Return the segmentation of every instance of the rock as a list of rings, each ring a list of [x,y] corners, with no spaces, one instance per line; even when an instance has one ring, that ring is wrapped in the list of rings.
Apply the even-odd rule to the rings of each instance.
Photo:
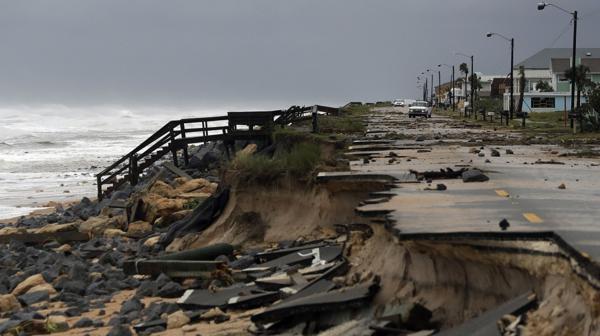
[[[197,330],[197,327],[192,325],[187,325],[182,327],[182,331],[187,332],[185,333],[189,333]]]
[[[200,149],[196,153],[191,156],[190,161],[188,167],[201,170],[205,170],[210,168],[214,164],[218,162],[222,156],[222,155],[217,148],[216,143],[212,142],[213,143],[208,143],[200,147]]]
[[[462,178],[463,182],[484,182],[489,180],[489,178],[480,171],[476,169],[471,169],[473,170],[468,170],[463,172],[462,174]]]
[[[160,236],[154,236],[149,238],[144,241],[143,245],[147,247],[151,247],[155,246],[158,242],[160,238]]]
[[[447,186],[444,184],[437,184],[436,189],[440,191],[447,190]]]
[[[182,311],[180,310],[168,315],[167,320],[167,329],[172,329],[179,328],[187,324],[191,321],[190,318]]]
[[[31,293],[41,291],[46,291],[51,295],[56,294],[57,292],[55,288],[51,285],[47,283],[45,284],[43,284],[35,286],[31,288],[27,291],[27,293]]]
[[[4,295],[0,295],[0,312],[6,312],[17,311],[21,309],[21,306],[15,295],[11,294],[6,294]]]
[[[46,321],[47,329],[52,331],[53,332],[60,332],[65,331],[69,329],[69,325],[68,324],[65,316],[59,315],[49,315]]]
[[[84,309],[80,307],[70,307],[64,311],[64,315],[68,317],[70,317],[81,316],[83,312]]]
[[[50,294],[48,294],[48,291],[39,291],[35,292],[29,293],[19,296],[19,301],[26,306],[30,306],[35,303],[46,301],[50,300]]]
[[[485,153],[479,152],[478,155],[478,157],[484,157],[485,155]]]
[[[18,296],[24,294],[29,290],[34,287],[40,285],[47,285],[47,283],[42,275],[43,274],[36,274],[27,278],[23,281],[18,284],[12,291],[12,295]]]
[[[178,297],[182,295],[184,291],[183,287],[178,283],[171,281],[160,288],[157,293],[157,296],[165,298],[171,298]]]
[[[81,280],[72,280],[64,283],[62,287],[63,292],[70,293],[78,294],[79,295],[83,295],[85,292],[87,286],[85,282]]]
[[[107,238],[121,237],[126,236],[127,233],[119,229],[107,229],[103,231],[103,236]]]
[[[166,328],[165,327],[161,325],[157,325],[157,326],[150,327],[144,330],[143,332],[139,333],[139,335],[150,335],[156,333],[162,332],[166,330]]]
[[[195,179],[189,180],[185,182],[176,189],[178,192],[183,193],[188,193],[194,191],[199,191],[203,192],[205,189],[212,192],[208,192],[210,193],[214,192],[211,187],[211,182],[205,179],[201,178],[197,179]]]
[[[133,336],[133,334],[128,326],[121,324],[117,325],[116,325],[108,332],[107,336]]]
[[[147,222],[143,221],[136,221],[131,223],[130,223],[127,230],[127,236],[134,238],[139,238],[143,237],[152,232],[152,225]]]
[[[513,150],[509,149],[506,149],[505,153],[508,155],[510,154],[514,154]]]
[[[157,291],[155,283],[153,281],[145,280],[140,285],[137,289],[135,295],[136,297],[140,298],[152,296],[155,291]]]
[[[220,308],[216,307],[217,308],[213,308],[207,311],[200,316],[200,319],[207,320],[212,320],[221,317],[226,316],[226,315]]]
[[[175,198],[180,193],[177,191],[172,187],[168,184],[160,180],[155,182],[150,190],[150,192],[161,196],[167,198]]]
[[[179,306],[175,303],[165,302],[161,302],[160,301],[151,303],[149,307],[143,311],[143,315],[147,321],[160,319],[163,314],[168,315],[177,311],[180,310]]]
[[[143,197],[144,206],[145,220],[150,223],[153,223],[156,218],[166,216],[171,213],[178,211],[183,210],[186,201],[182,199],[171,199],[162,197],[156,194],[150,193]]]
[[[85,328],[90,327],[94,325],[94,321],[91,319],[87,317],[83,317],[75,323],[72,327],[75,328]]]
[[[566,189],[566,185],[563,183],[561,183],[558,187],[558,189]]]
[[[55,249],[56,252],[63,253],[71,252],[72,248],[71,245],[67,244],[64,244]]]
[[[500,153],[499,151],[495,149],[491,149],[491,156],[494,157],[500,157]]]
[[[479,149],[475,148],[471,148],[469,151],[469,153],[476,154],[477,154],[481,151]]]
[[[101,235],[105,230],[110,229],[116,229],[121,227],[117,217],[99,216],[95,217],[92,217],[87,220],[79,225],[79,231],[86,233],[90,233],[94,235]]]
[[[120,311],[120,315],[125,315],[133,311],[140,311],[144,308],[143,304],[138,298],[134,297],[124,302],[121,307]]]
[[[36,233],[49,233],[47,234],[53,233],[64,232],[73,231],[77,231],[78,227],[76,223],[68,223],[66,224],[48,224],[42,227],[35,230]]]

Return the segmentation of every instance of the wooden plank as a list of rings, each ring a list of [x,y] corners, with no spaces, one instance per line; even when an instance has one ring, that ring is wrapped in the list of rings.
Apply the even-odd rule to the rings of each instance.
[[[173,278],[185,278],[190,277],[209,278],[212,272],[223,265],[223,262],[216,261],[164,260],[143,260],[131,261],[132,260],[123,262],[123,270],[125,274],[130,275],[139,274],[157,276],[163,273]]]
[[[512,299],[488,311],[473,319],[467,321],[463,324],[451,329],[439,333],[436,335],[451,336],[474,335],[483,336],[500,335],[497,324],[497,321],[503,316],[507,314],[513,314],[518,315],[529,309],[535,302],[534,296],[528,292]]]
[[[193,179],[191,176],[181,169],[175,166],[173,163],[169,162],[163,162],[162,165],[167,169],[177,175],[181,177],[185,178],[189,180]]]
[[[65,243],[75,241],[85,241],[89,240],[89,235],[78,231],[61,231],[63,232],[45,233],[16,233],[12,234],[0,235],[0,243],[7,243],[13,240],[19,241],[27,244],[29,243],[38,244],[45,243],[51,241],[57,241],[60,243]]]

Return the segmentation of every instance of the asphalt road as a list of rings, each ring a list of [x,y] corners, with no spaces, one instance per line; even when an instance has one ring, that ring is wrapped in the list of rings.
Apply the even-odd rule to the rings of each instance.
[[[600,224],[597,219],[600,215],[600,160],[558,156],[569,150],[555,145],[511,145],[511,139],[516,139],[518,135],[471,128],[445,117],[435,116],[431,119],[409,119],[404,108],[393,108],[374,113],[370,119],[368,136],[372,139],[380,135],[392,133],[401,134],[404,139],[392,141],[389,149],[361,147],[362,156],[371,157],[371,162],[365,164],[362,159],[352,162],[352,170],[399,174],[412,170],[426,171],[449,167],[455,170],[465,166],[482,170],[491,179],[487,182],[475,183],[465,183],[460,179],[435,180],[429,187],[426,182],[400,184],[391,191],[395,194],[388,202],[368,205],[362,208],[368,209],[391,210],[390,216],[400,233],[455,232],[500,232],[499,222],[503,219],[510,221],[508,232],[553,231],[557,233],[572,246],[595,260],[600,260]],[[445,191],[424,190],[428,187],[435,188],[439,182],[447,186]],[[500,157],[491,157],[492,148],[500,152]],[[396,154],[395,162],[390,163],[390,151]],[[484,156],[470,152],[473,148],[479,149]],[[506,149],[512,150],[515,154],[507,154]],[[424,141],[414,140],[423,135]],[[565,184],[565,189],[558,189],[561,184]]]

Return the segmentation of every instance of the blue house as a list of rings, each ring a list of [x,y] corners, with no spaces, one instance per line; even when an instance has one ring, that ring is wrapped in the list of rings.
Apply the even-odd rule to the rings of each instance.
[[[571,99],[571,91],[570,82],[565,76],[565,71],[571,67],[572,48],[548,48],[540,51],[515,66],[513,70],[515,93],[514,91],[515,107],[518,103],[519,91],[519,67],[524,67],[526,82],[524,93],[524,98],[522,110],[526,112],[543,112],[566,111],[570,109]],[[577,48],[576,53],[576,64],[583,64],[590,69],[589,79],[600,84],[600,48]],[[552,92],[542,92],[536,89],[538,82],[546,82],[552,87]],[[507,90],[504,94],[504,111],[509,110],[510,95]],[[587,99],[582,95],[581,104]]]

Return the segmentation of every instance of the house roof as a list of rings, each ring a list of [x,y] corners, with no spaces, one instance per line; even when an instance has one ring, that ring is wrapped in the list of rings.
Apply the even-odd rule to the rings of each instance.
[[[570,63],[570,59],[566,58],[552,58],[551,61],[551,68],[554,73],[563,73],[570,68],[571,64]]]
[[[581,64],[582,64],[590,68],[590,72],[593,73],[600,73],[600,58],[583,58],[581,62]]]
[[[545,48],[515,66],[516,69],[522,66],[527,69],[549,69],[552,58],[558,59],[565,58],[570,59],[572,52],[572,48]],[[591,53],[593,57],[600,57],[600,48],[577,48],[576,55],[585,59],[587,53]]]

